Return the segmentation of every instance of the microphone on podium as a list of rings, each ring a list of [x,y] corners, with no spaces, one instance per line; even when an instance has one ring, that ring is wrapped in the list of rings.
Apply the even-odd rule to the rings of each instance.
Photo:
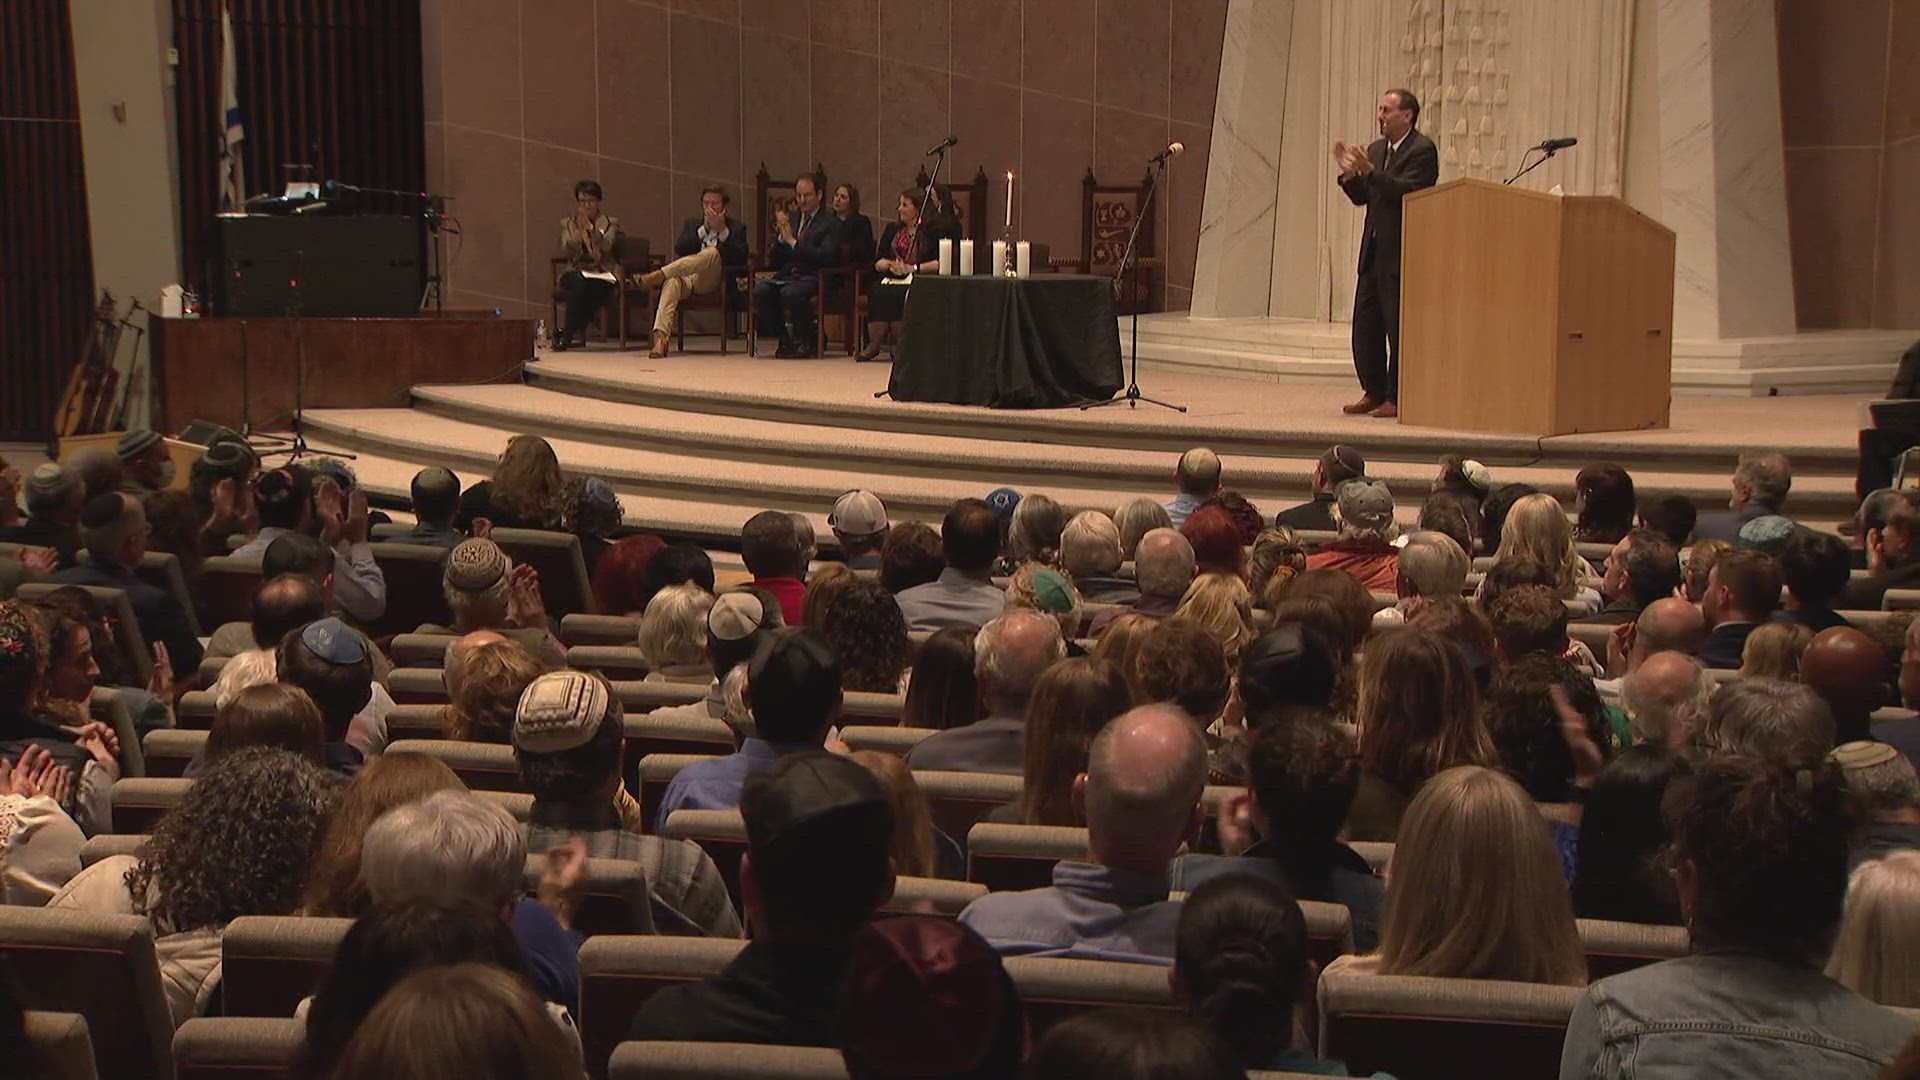
[[[1551,137],[1534,148],[1551,153],[1574,146],[1578,144],[1578,137]]]
[[[1185,148],[1182,142],[1176,141],[1169,144],[1167,148],[1151,157],[1149,162],[1155,164],[1163,162],[1183,152]]]

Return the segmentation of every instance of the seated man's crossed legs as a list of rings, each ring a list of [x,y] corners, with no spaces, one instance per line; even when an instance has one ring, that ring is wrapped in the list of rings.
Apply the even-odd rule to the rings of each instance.
[[[715,291],[723,282],[724,270],[717,247],[709,247],[696,254],[677,259],[643,277],[642,284],[661,289],[652,335],[650,358],[660,358],[666,356],[669,340],[677,324],[679,306],[688,294],[704,295]]]

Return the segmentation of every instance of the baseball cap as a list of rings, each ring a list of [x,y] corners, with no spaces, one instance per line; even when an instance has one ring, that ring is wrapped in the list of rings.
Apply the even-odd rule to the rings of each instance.
[[[841,670],[832,649],[816,631],[803,627],[789,627],[768,635],[748,664],[749,700],[761,703],[779,702],[784,709],[830,710],[841,694]]]
[[[1342,444],[1336,444],[1323,453],[1320,459],[1320,467],[1328,483],[1336,484],[1365,475],[1366,464],[1363,455],[1355,448]]]
[[[1391,491],[1383,481],[1361,478],[1342,483],[1337,492],[1338,510],[1343,521],[1354,528],[1378,532],[1387,530],[1392,524],[1395,505]]]
[[[849,536],[865,537],[885,532],[889,525],[883,501],[869,491],[857,489],[842,494],[836,501],[827,521],[833,531]]]
[[[528,685],[520,697],[511,734],[512,744],[518,749],[532,753],[548,754],[564,752],[586,744],[598,734],[609,716],[619,709],[605,682],[581,671],[564,670],[541,675]]]
[[[979,1069],[996,1047],[1011,1040],[1002,1052],[1017,1059],[1020,1033],[1018,996],[998,954],[976,932],[954,920],[924,915],[904,915],[871,922],[853,938],[843,993],[843,1032],[840,1042],[853,1075],[885,1076],[902,1080],[963,1075]]]

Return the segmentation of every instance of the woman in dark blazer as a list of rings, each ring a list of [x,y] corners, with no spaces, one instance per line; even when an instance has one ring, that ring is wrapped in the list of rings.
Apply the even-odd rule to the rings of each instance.
[[[834,188],[831,200],[831,209],[840,225],[841,262],[844,266],[864,268],[874,259],[875,249],[872,219],[860,212],[860,193],[856,186],[842,182]]]
[[[923,191],[908,188],[900,194],[895,221],[887,226],[878,245],[873,268],[881,277],[868,292],[868,343],[855,358],[862,363],[878,359],[883,352],[892,360],[893,348],[904,313],[908,280],[913,273],[938,270],[938,241],[946,233],[941,224],[952,217],[942,206],[923,224],[920,211]],[[936,190],[936,201],[951,198],[944,191]]]

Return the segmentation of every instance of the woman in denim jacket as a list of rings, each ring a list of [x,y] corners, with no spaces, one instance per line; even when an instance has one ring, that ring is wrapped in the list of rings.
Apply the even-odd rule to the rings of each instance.
[[[1560,1080],[1606,1077],[1621,1080],[1778,1076],[1804,1080],[1865,1080],[1893,1061],[1916,1028],[1912,1022],[1859,996],[1823,974],[1821,968],[1841,916],[1847,885],[1847,843],[1853,822],[1844,783],[1831,763],[1796,764],[1729,756],[1706,763],[1693,783],[1681,782],[1674,842],[1667,857],[1695,954],[1609,978],[1592,985],[1569,1019]]]

